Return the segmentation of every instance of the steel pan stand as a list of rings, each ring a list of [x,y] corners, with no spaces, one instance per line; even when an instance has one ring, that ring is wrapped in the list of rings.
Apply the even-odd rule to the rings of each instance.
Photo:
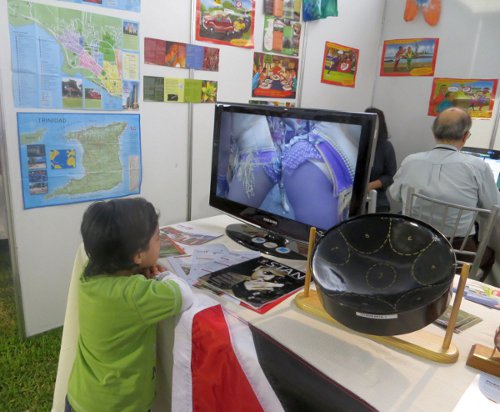
[[[296,295],[295,302],[298,308],[316,317],[329,322],[341,329],[346,330],[385,345],[393,347],[436,362],[445,363],[455,363],[458,359],[459,352],[457,347],[451,342],[467,279],[469,273],[470,265],[464,263],[461,271],[460,278],[444,338],[440,336],[423,329],[407,334],[395,336],[381,336],[359,333],[343,325],[330,316],[324,309],[315,290],[310,290],[311,276],[311,261],[316,235],[316,229],[313,227],[310,232],[305,283],[304,291]]]

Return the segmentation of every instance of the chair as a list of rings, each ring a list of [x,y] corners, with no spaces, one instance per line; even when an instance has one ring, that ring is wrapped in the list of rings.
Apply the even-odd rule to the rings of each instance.
[[[377,199],[377,191],[373,189],[368,192],[366,199],[367,207],[367,213],[376,213]]]
[[[422,220],[434,227],[446,236],[453,246],[454,251],[457,256],[457,263],[462,264],[466,261],[459,259],[459,256],[470,257],[471,268],[468,277],[482,281],[487,277],[487,273],[479,274],[479,268],[485,252],[487,248],[499,210],[499,206],[495,205],[491,210],[454,204],[433,198],[416,192],[414,188],[408,188],[403,214]],[[474,231],[475,225],[479,218],[481,225],[481,231],[480,236],[481,240],[476,251],[471,251],[465,249],[469,237],[474,235]],[[463,221],[461,226],[460,222],[464,213],[472,215],[471,223],[467,226],[465,232],[457,232],[463,229]],[[458,212],[456,218],[452,212]]]

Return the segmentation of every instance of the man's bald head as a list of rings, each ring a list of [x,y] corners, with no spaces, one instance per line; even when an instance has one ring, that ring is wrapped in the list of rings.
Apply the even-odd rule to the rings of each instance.
[[[432,130],[435,137],[439,142],[458,142],[462,140],[471,127],[472,123],[470,115],[464,110],[457,108],[450,108],[445,110],[436,117],[432,126]]]

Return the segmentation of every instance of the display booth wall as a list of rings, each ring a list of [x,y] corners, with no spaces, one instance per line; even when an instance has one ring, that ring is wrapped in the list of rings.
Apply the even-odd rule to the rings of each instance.
[[[7,186],[8,201],[11,206],[10,227],[14,277],[21,323],[27,337],[61,325],[63,321],[66,299],[74,256],[80,242],[79,227],[82,215],[90,202],[23,210],[16,112],[58,112],[54,110],[22,109],[14,107],[7,8],[8,0],[0,0],[0,74],[2,111],[3,115],[2,156]],[[142,89],[137,113],[141,116],[142,181],[141,194],[156,205],[161,214],[160,221],[161,225],[217,214],[208,204],[214,107],[210,104],[156,103],[142,101]],[[371,104],[376,73],[381,26],[385,1],[380,0],[339,1],[339,17],[308,23],[305,28],[300,63],[303,67],[298,86],[298,101],[305,107],[362,111]],[[140,75],[177,78],[190,77],[218,81],[218,101],[245,103],[251,98],[253,50],[227,46],[195,42],[192,23],[196,1],[168,2],[157,0],[142,0],[141,13],[121,11],[60,1],[40,0],[36,3],[85,11],[139,21],[141,48]],[[143,37],[149,37],[178,42],[202,44],[220,49],[219,72],[201,72],[143,64]],[[338,87],[319,83],[326,40],[357,48],[362,51],[360,58],[355,88]],[[263,29],[263,0],[255,0],[256,12],[254,38],[256,51],[262,51]]]
[[[500,54],[492,52],[497,49],[500,36],[500,2],[465,0],[442,2],[441,21],[435,26],[431,26],[426,23],[421,13],[414,21],[406,22],[402,18],[405,6],[405,1],[388,1],[384,16],[382,40],[416,38],[439,38],[439,43],[434,76],[438,78],[485,79],[498,79],[500,75]],[[374,105],[384,110],[389,130],[399,163],[406,156],[412,153],[428,150],[435,146],[430,127],[435,117],[427,116],[433,81],[433,77],[393,77],[377,76],[375,84]],[[500,141],[498,127],[498,101],[496,98],[492,119],[474,119],[468,146],[500,149]]]
[[[421,14],[412,22],[403,21],[405,2],[390,0],[338,0],[339,16],[304,24],[302,37],[297,103],[300,107],[360,111],[371,105],[384,109],[399,163],[407,154],[428,149],[434,144],[430,130],[433,119],[427,113],[433,77],[379,77],[382,41],[392,39],[436,37],[440,40],[434,77],[476,78],[500,78],[500,55],[495,52],[500,34],[500,4],[490,1],[462,0],[442,2],[441,20],[434,28],[426,24]],[[82,215],[90,202],[23,210],[16,113],[55,110],[20,109],[13,106],[11,60],[7,11],[7,0],[0,0],[0,80],[2,169],[9,213],[9,236],[20,319],[27,337],[62,325],[74,253],[80,243],[79,227]],[[218,214],[208,203],[214,106],[209,104],[161,103],[143,102],[141,89],[138,112],[141,117],[142,183],[140,194],[155,204],[161,214],[161,225]],[[171,3],[158,0],[142,0],[141,14],[53,0],[40,0],[36,2],[138,21],[141,49],[140,75],[177,78],[193,78],[218,81],[218,101],[245,103],[251,98],[251,86],[253,51],[263,51],[263,0],[255,0],[254,50],[199,42],[194,39],[194,21],[196,0]],[[144,64],[143,46],[145,37],[216,47],[220,49],[219,72],[193,71]],[[326,40],[360,50],[355,88],[320,83],[321,68]],[[498,122],[498,103],[496,101],[492,119],[474,121],[470,145],[500,149]]]

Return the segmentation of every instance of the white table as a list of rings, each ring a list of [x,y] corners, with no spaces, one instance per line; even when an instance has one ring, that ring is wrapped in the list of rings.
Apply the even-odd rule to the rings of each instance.
[[[381,411],[451,411],[479,372],[465,365],[472,344],[478,343],[493,347],[493,333],[499,325],[500,312],[463,299],[461,309],[481,317],[483,321],[459,334],[454,334],[452,342],[459,348],[459,360],[453,364],[441,364],[384,346],[353,332],[342,330],[326,322],[308,315],[296,307],[292,296],[264,315],[260,315],[223,298],[217,298],[224,307],[265,332],[335,381],[347,388]],[[228,216],[222,215],[190,222],[192,226],[202,230],[223,232],[226,226],[236,221]],[[225,236],[211,242],[225,244],[229,249],[240,250],[244,248]],[[305,270],[305,262],[282,259],[284,263],[301,270]],[[424,329],[444,337],[444,330],[432,324]]]

